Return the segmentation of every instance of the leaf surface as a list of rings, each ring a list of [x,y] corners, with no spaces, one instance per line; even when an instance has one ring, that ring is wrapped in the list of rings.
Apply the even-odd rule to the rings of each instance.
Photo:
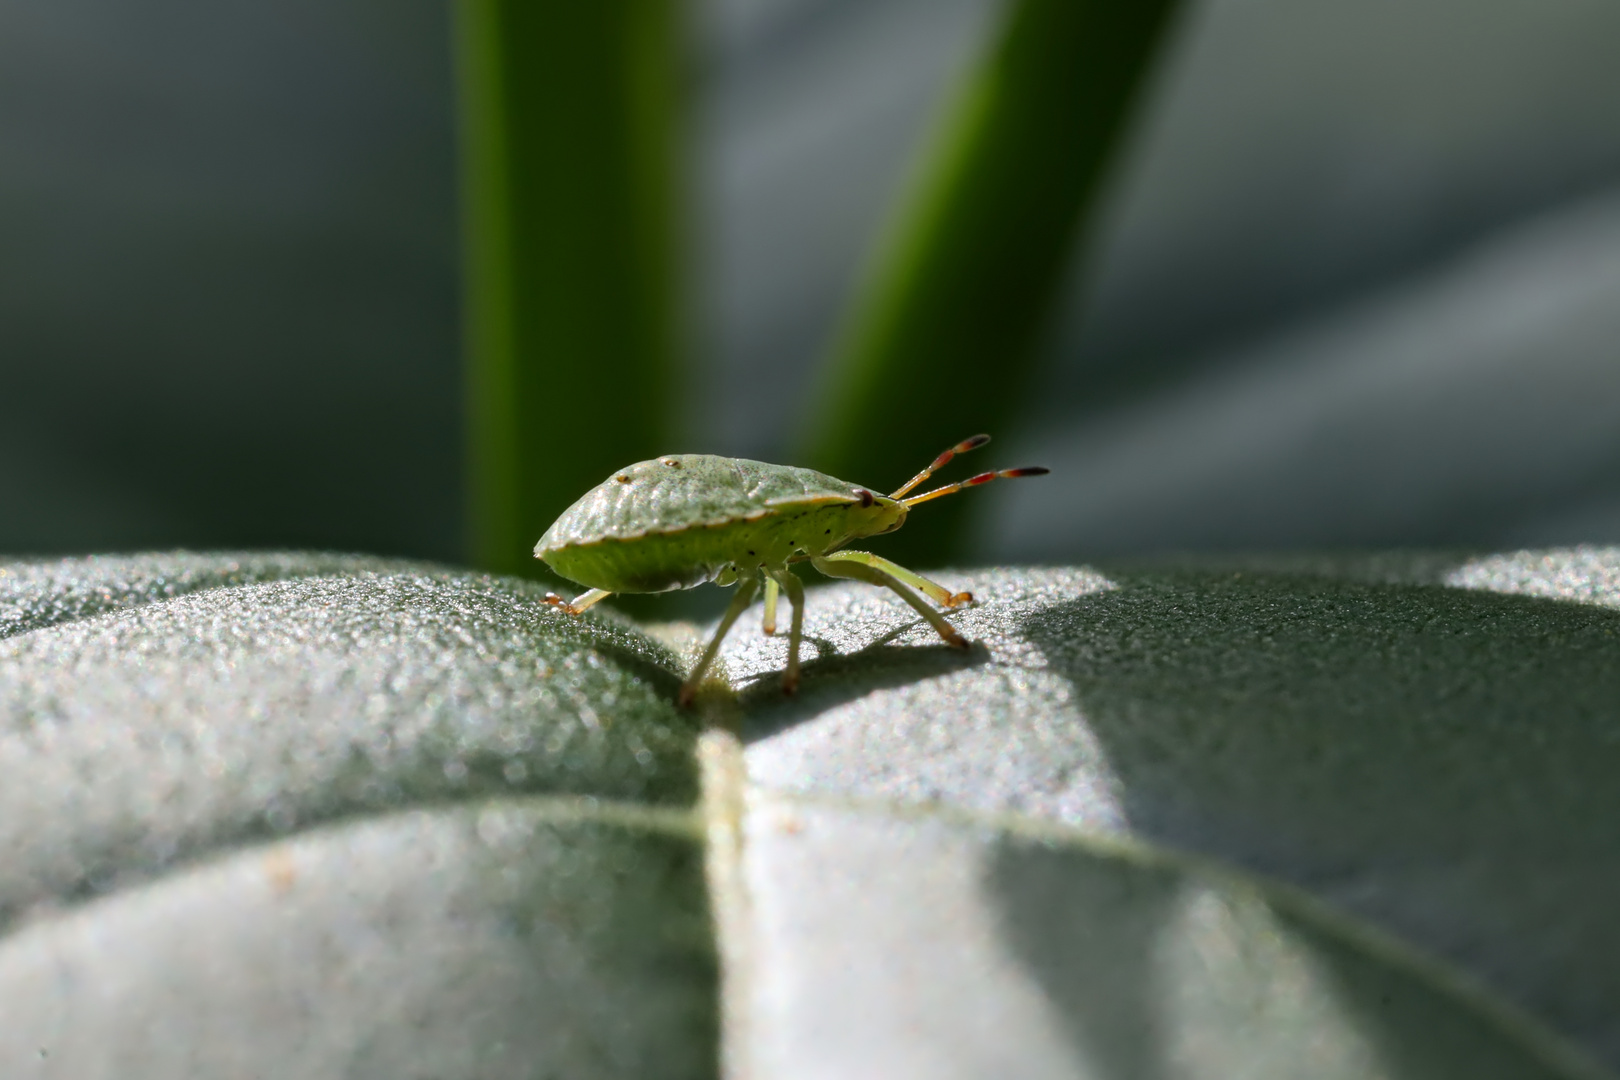
[[[0,1044],[6,1074],[138,1077],[286,1069],[308,1076],[709,1075],[766,1076],[1587,1076],[1620,1060],[1612,828],[1620,750],[1620,551],[1585,549],[1482,557],[1309,558],[941,574],[981,602],[952,616],[976,646],[954,652],[892,596],[855,584],[811,589],[804,688],[792,699],[777,690],[786,646],[747,615],[722,654],[731,689],[709,699],[728,735],[671,704],[698,628],[672,626],[650,637],[608,613],[573,621],[544,607],[539,586],[416,564],[305,555],[165,555],[0,565],[0,1000],[9,1022]]]

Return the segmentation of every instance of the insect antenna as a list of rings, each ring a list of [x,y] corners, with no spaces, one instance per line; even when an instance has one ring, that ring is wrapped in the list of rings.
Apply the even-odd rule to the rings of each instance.
[[[957,455],[986,445],[991,440],[988,434],[979,434],[964,440],[943,452],[926,467],[905,484],[890,495],[890,499],[899,499],[932,476],[935,471],[945,466]]]
[[[1013,478],[1048,474],[1050,470],[1045,467],[1034,466],[987,472],[972,477],[966,480],[937,488],[916,496],[900,500],[908,509],[921,503],[958,492],[967,488],[987,483],[999,479]]]

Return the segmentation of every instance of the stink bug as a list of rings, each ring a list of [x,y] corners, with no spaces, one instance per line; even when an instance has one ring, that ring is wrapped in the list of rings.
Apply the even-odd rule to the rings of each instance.
[[[987,472],[907,498],[907,494],[959,454],[985,445],[990,436],[977,435],[949,448],[903,486],[887,496],[809,469],[710,455],[672,455],[627,466],[581,497],[548,528],[533,551],[557,573],[589,589],[571,602],[548,592],[545,602],[574,617],[614,593],[658,593],[710,583],[738,588],[704,653],[681,688],[679,702],[687,706],[732,626],[764,582],[764,633],[774,635],[778,589],[786,592],[792,605],[788,662],[783,678],[783,690],[791,694],[798,686],[804,588],[789,564],[806,560],[827,577],[857,579],[889,588],[920,613],[950,646],[965,649],[969,643],[910,587],[915,587],[947,610],[973,601],[971,594],[951,590],[868,551],[840,551],[851,541],[898,530],[912,506],[997,479],[1044,474],[1050,470],[1034,467]]]

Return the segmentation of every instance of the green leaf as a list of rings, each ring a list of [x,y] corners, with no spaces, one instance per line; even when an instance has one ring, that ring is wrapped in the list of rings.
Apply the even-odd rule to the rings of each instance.
[[[1611,1062],[1620,1059],[1620,1031],[1606,1002],[1620,1000],[1620,941],[1610,914],[1620,903],[1610,825],[1620,814],[1620,610],[1620,552],[1609,550],[1487,558],[1418,556],[1098,569],[995,571],[940,576],[948,588],[973,590],[981,604],[952,619],[978,646],[956,654],[891,596],[847,586],[812,591],[805,632],[814,643],[798,699],[782,699],[774,684],[784,658],[780,641],[739,633],[723,654],[746,710],[742,731],[752,783],[783,796],[867,800],[1043,818],[1100,838],[1124,837],[1213,859],[1296,889],[1432,958]]]
[[[1036,354],[1039,334],[1063,276],[1078,225],[1089,209],[1174,5],[1170,0],[1114,4],[1086,0],[1020,0],[1010,6],[999,39],[968,82],[853,311],[834,358],[832,371],[810,419],[807,463],[830,474],[890,491],[940,450],[979,430],[1006,436]],[[910,530],[892,540],[902,558],[933,565],[960,551],[965,511],[946,503],[930,509],[930,528]]]
[[[1620,1060],[1611,822],[1620,819],[1620,549],[1500,555],[1257,560],[946,574],[980,602],[951,616],[976,645],[951,651],[895,597],[853,584],[811,590],[803,692],[779,695],[783,641],[759,636],[756,607],[728,642],[713,714],[735,728],[706,731],[670,703],[701,629],[667,625],[651,637],[598,608],[576,621],[543,606],[537,585],[411,564],[302,555],[165,555],[0,564],[0,977],[0,1072],[171,1076],[185,1071],[454,1077],[714,1075],[721,1055],[728,1075],[1587,1077]]]
[[[712,1004],[716,972],[702,883],[702,853],[689,820],[612,812],[614,807],[528,798],[431,808],[326,827],[277,844],[175,867],[163,879],[18,926],[0,942],[1,1059],[7,1074],[157,1078],[240,1075],[512,1078],[541,1076],[712,1077],[717,1032]]]
[[[985,819],[944,809],[755,795],[746,824],[745,875],[751,885],[750,1022],[742,1028],[755,1074],[777,1077],[866,1075],[909,1076],[1359,1078],[1593,1076],[1594,1071],[1558,1043],[1384,937],[1368,933],[1297,895],[1181,855],[1013,818]]]
[[[0,1054],[0,1073],[167,1077],[184,1074],[701,1077],[713,1071],[715,974],[696,815],[695,724],[670,704],[678,679],[668,650],[605,616],[574,621],[546,609],[538,586],[398,562],[276,554],[255,556],[172,555],[4,564],[0,590],[12,635],[0,640]]]
[[[677,70],[679,23],[671,0],[583,3],[566,0],[458,0],[463,141],[469,456],[473,562],[486,569],[529,576],[539,573],[530,552],[543,531],[575,498],[621,465],[663,452],[675,354],[675,133],[682,95]]]
[[[601,617],[578,623],[545,609],[537,586],[398,565],[392,572],[331,573],[325,560],[313,559],[310,577],[246,583],[148,602],[0,639],[0,728],[7,749],[0,847],[0,923],[53,898],[83,896],[211,850],[353,815],[515,794],[563,794],[686,806],[695,798],[694,724],[669,703],[676,681],[667,650]],[[103,564],[64,562],[47,567],[67,596],[85,589],[81,571],[111,595],[140,594],[140,579],[172,571],[173,557],[157,557],[155,567],[126,560],[127,584],[115,589]],[[280,578],[293,560],[268,558],[257,569]]]

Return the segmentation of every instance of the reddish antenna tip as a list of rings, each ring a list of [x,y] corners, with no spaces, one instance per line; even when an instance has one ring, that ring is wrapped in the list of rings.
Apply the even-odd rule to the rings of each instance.
[[[957,455],[982,447],[990,441],[990,435],[981,433],[967,438],[940,453],[928,466],[890,495],[891,499],[899,499],[926,480],[937,470],[949,463]]]

